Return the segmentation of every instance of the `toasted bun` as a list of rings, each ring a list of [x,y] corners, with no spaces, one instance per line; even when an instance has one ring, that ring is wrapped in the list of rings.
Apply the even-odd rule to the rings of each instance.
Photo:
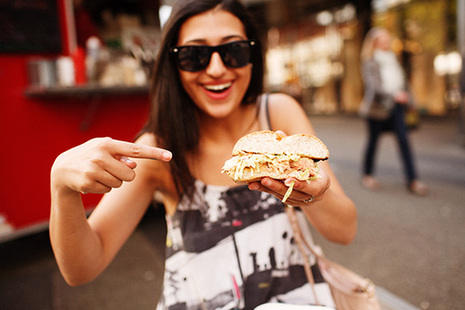
[[[329,158],[329,151],[323,142],[315,136],[300,134],[289,136],[282,135],[276,132],[270,131],[258,131],[249,134],[239,139],[233,148],[232,157],[226,161],[221,171],[231,177],[234,181],[239,183],[256,181],[264,177],[270,177],[274,179],[282,180],[291,177],[301,180],[308,180],[318,177],[318,169],[317,162],[320,160],[325,160]]]
[[[272,131],[264,130],[266,131],[257,131],[244,136],[238,140],[233,149],[232,155],[234,156],[242,153],[271,154],[295,154],[317,160],[324,160],[329,158],[329,151],[325,144],[321,140],[314,136],[303,134],[299,134],[288,136],[284,136]]]

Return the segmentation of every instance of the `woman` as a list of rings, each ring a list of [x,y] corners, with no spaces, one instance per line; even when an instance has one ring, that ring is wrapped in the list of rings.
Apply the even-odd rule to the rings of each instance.
[[[363,102],[360,108],[360,114],[367,118],[369,137],[364,157],[362,185],[369,189],[378,189],[381,184],[373,177],[374,167],[374,161],[378,139],[384,131],[395,131],[400,150],[405,173],[407,188],[413,193],[419,195],[426,195],[428,190],[425,184],[419,181],[414,164],[412,152],[409,144],[405,120],[405,110],[413,107],[414,103],[410,94],[407,90],[407,84],[405,75],[394,53],[391,49],[391,37],[388,31],[382,28],[373,28],[368,33],[364,41],[362,49],[362,72],[365,89]]]
[[[52,209],[50,225],[51,241],[59,267],[66,281],[73,286],[91,281],[108,265],[137,225],[156,193],[166,208],[168,229],[164,290],[160,303],[161,308],[251,308],[268,301],[280,301],[292,303],[312,303],[311,292],[304,289],[306,281],[301,261],[291,237],[291,231],[280,201],[291,181],[296,181],[290,202],[303,210],[311,224],[328,239],[345,245],[353,239],[356,231],[356,211],[353,203],[344,193],[328,164],[321,164],[321,178],[309,183],[290,179],[282,182],[266,178],[245,186],[237,186],[226,176],[219,173],[223,164],[230,157],[234,143],[245,134],[271,126],[288,134],[303,133],[314,134],[313,129],[303,110],[291,97],[281,94],[258,97],[262,89],[263,63],[257,34],[243,6],[235,0],[190,0],[178,2],[164,28],[163,39],[155,67],[152,89],[152,110],[150,120],[135,143],[102,138],[93,139],[62,154],[56,159],[51,173]],[[86,219],[79,192],[106,193],[90,217]],[[333,304],[329,297],[326,304]]]

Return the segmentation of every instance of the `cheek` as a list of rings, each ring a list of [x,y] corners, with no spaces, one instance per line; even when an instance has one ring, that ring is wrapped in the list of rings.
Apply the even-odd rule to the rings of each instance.
[[[242,82],[244,86],[244,95],[246,91],[247,90],[251,80],[252,76],[252,65],[247,66],[249,67],[244,68],[244,71],[242,75]]]
[[[193,76],[193,74],[189,72],[179,71],[179,77],[182,85],[185,91],[192,97],[193,93],[193,88],[196,82],[195,81],[195,76]]]

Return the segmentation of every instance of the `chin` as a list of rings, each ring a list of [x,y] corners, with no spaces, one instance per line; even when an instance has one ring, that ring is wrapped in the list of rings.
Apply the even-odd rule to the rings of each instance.
[[[228,105],[224,105],[220,106],[209,106],[204,110],[202,110],[204,113],[213,118],[220,119],[225,118],[231,114],[234,109],[232,106]]]
[[[240,106],[240,102],[236,102],[235,98],[231,98],[227,100],[218,101],[214,101],[207,99],[203,105],[199,108],[203,111],[202,112],[214,118],[224,118],[228,116]]]

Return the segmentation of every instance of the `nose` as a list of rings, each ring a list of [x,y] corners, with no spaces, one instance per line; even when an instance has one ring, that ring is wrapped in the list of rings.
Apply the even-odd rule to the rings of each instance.
[[[219,53],[217,52],[213,52],[210,61],[206,69],[206,73],[211,76],[214,77],[219,77],[223,75],[227,69],[223,62]]]

